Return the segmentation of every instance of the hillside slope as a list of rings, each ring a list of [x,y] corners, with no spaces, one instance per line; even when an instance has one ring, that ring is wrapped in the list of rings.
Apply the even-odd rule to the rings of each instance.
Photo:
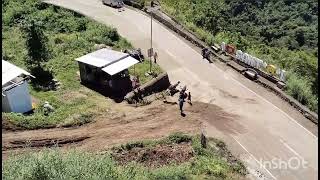
[[[279,1],[269,0],[260,0],[256,1],[246,0],[218,0],[214,1],[206,0],[161,0],[161,6],[163,10],[175,17],[179,21],[184,24],[200,38],[210,44],[223,42],[234,44],[239,49],[284,69],[288,71],[287,78],[287,93],[294,97],[302,103],[317,112],[318,97],[318,59],[318,50],[317,46],[318,42],[318,8],[318,2],[313,0],[304,1],[290,0],[283,0]]]

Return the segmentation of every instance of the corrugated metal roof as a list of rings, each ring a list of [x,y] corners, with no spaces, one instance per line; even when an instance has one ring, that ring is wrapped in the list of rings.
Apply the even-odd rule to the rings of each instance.
[[[112,50],[105,48],[104,48],[88,54],[76,59],[78,61],[87,64],[97,67],[102,67],[113,62],[118,60],[126,56],[128,56],[128,54]]]
[[[139,62],[139,61],[131,57],[129,54],[116,51],[105,48],[104,48],[88,54],[76,59],[76,61],[91,65],[100,68],[105,72],[111,75],[113,75],[123,70],[128,68],[133,65]]]
[[[138,63],[139,61],[135,59],[130,56],[129,56],[125,58],[108,66],[104,67],[102,70],[107,73],[111,75],[113,75],[122,71],[125,69],[126,69],[132,66],[133,65]]]
[[[2,85],[6,84],[7,83],[17,77],[23,74],[28,76],[32,76],[33,77],[31,74],[24,70],[4,60],[2,60]]]

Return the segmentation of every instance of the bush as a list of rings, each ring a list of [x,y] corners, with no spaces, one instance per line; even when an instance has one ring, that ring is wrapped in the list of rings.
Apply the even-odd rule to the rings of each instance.
[[[113,42],[120,40],[120,37],[115,28],[106,27],[101,24],[93,23],[89,23],[87,27],[86,39],[92,41],[97,44],[107,44],[105,45],[113,46],[114,44]]]
[[[32,12],[32,8],[26,4],[25,4],[22,2],[9,2],[11,3],[7,3],[7,5],[5,9],[4,8],[3,19],[3,24],[11,27],[18,24],[19,23],[23,20],[24,20],[27,15],[31,12]]]
[[[314,110],[317,114],[318,112],[318,105],[317,107],[318,102],[318,98],[315,95],[314,96],[310,87],[310,83],[304,78],[300,78],[297,76],[293,74],[290,74],[286,84],[286,92],[290,95],[296,99],[304,105],[308,105],[313,112]]]
[[[64,122],[63,122],[61,126],[64,127],[70,127],[81,126],[88,123],[92,122],[94,117],[94,114],[90,113],[80,113],[80,115],[75,115],[75,116],[68,119]]]
[[[132,142],[134,143],[130,143],[124,144],[126,145],[122,148],[125,150],[130,150],[137,147],[141,148],[145,146],[144,145],[143,142]]]
[[[133,47],[131,43],[125,39],[124,38],[120,38],[119,42],[118,40],[114,47],[115,49],[119,50],[123,49],[121,50],[126,49],[132,49]]]
[[[51,71],[43,69],[42,67],[33,67],[30,69],[30,73],[35,76],[37,77],[31,79],[31,84],[33,85],[36,90],[42,90],[43,87],[48,87],[52,81],[53,79],[53,73]]]
[[[184,134],[180,132],[178,132],[173,134],[172,134],[168,136],[168,142],[170,143],[174,143],[178,144],[184,142],[190,142],[192,140],[191,136]]]
[[[160,168],[156,170],[150,175],[150,179],[167,180],[176,180],[187,179],[189,178],[191,173],[188,164],[183,164],[179,166],[169,166],[161,168]]]
[[[224,178],[224,180],[227,176],[228,171],[228,167],[226,163],[224,161],[217,159],[213,159],[200,156],[195,163],[194,168],[193,166],[194,171],[200,171],[200,173],[212,174],[213,175],[216,177]]]

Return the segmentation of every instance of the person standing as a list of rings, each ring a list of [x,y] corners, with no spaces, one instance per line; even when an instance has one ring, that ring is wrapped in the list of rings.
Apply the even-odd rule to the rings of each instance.
[[[138,48],[137,50],[139,58],[140,63],[142,60],[143,62],[143,56],[141,50],[141,48]]]
[[[202,56],[204,60],[206,55],[207,49],[208,48],[203,48],[202,51]]]
[[[187,99],[189,104],[192,105],[191,98],[191,94],[189,90]]]
[[[180,94],[179,101],[178,99],[179,103],[180,113],[183,114],[183,103],[184,101],[183,94]]]
[[[183,115],[183,104],[185,100],[186,96],[187,98],[187,93],[185,92],[186,88],[186,85],[180,92],[179,97],[179,101],[178,99],[179,103],[179,104],[181,115]]]
[[[157,52],[154,52],[154,62],[156,65],[157,61],[157,56],[158,58]]]

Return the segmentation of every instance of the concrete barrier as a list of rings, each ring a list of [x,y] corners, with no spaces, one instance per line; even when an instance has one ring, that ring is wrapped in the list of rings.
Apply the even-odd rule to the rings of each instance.
[[[153,93],[160,92],[167,89],[170,85],[170,83],[169,78],[167,73],[162,73],[157,77],[146,83],[141,86],[140,87],[140,94],[138,94],[137,88],[126,95],[125,100],[130,104],[140,95],[145,96],[149,95]]]
[[[273,87],[259,80],[256,80],[257,83],[260,84],[266,88],[272,91],[282,99],[287,102],[301,113],[308,119],[314,123],[318,125],[318,115],[310,110],[305,106],[303,105],[292,97],[284,93],[282,90],[275,86]]]
[[[258,80],[253,81],[255,82],[270,90],[282,99],[287,102],[301,113],[308,119],[312,121],[313,123],[318,124],[318,116],[317,114],[313,112],[305,106],[303,105],[292,97],[288,95],[283,91],[276,86],[277,85],[272,86],[258,79]],[[228,63],[226,64],[238,72],[242,72],[243,70],[242,66],[239,67],[239,65],[230,63]]]
[[[255,69],[260,76],[266,79],[275,84],[277,84],[280,80],[275,77],[268,74],[267,73],[260,70],[256,68],[250,66],[245,63],[240,61],[241,60],[237,60],[235,57],[231,57],[233,58],[235,62],[244,67],[249,68]]]

